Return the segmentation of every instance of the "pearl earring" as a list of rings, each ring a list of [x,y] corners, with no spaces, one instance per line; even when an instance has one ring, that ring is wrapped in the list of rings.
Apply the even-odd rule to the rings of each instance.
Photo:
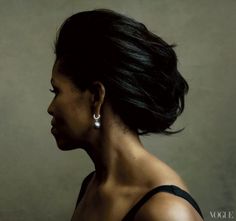
[[[95,113],[93,116],[94,120],[94,127],[97,129],[99,129],[101,125],[100,118],[101,117],[99,113],[97,117],[96,117]]]

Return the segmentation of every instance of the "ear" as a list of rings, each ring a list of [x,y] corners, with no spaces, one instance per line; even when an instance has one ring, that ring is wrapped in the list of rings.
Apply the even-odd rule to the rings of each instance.
[[[94,81],[90,87],[90,91],[92,95],[92,109],[93,113],[97,116],[101,113],[101,109],[103,102],[104,104],[105,92],[105,88],[103,84],[99,81]]]

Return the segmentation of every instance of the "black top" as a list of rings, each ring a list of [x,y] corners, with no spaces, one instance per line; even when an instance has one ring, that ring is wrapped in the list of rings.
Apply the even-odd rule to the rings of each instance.
[[[204,219],[201,211],[198,205],[194,199],[192,198],[190,194],[185,191],[174,185],[161,185],[163,186],[159,186],[152,189],[148,192],[133,206],[122,220],[123,221],[130,221],[134,220],[134,218],[139,209],[143,206],[145,202],[149,199],[155,194],[159,192],[167,192],[183,198],[189,202],[197,211],[203,219]],[[88,184],[92,177],[95,172],[96,171],[93,171],[86,177],[82,183],[81,189],[79,195],[76,205],[76,208],[82,198],[84,194]]]

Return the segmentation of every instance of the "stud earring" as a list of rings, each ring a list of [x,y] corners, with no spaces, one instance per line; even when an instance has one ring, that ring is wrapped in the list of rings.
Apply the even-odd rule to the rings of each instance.
[[[97,129],[99,129],[101,125],[100,118],[101,117],[99,113],[97,117],[96,118],[96,114],[93,115],[94,121],[94,127]]]

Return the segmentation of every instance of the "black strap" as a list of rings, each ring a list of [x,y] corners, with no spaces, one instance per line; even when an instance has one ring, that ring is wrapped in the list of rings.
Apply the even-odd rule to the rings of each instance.
[[[155,194],[159,192],[167,192],[176,195],[185,199],[186,200],[195,208],[202,218],[203,218],[202,212],[201,211],[198,205],[194,199],[192,198],[190,194],[185,191],[174,185],[164,185],[156,187],[155,188],[151,190],[142,197],[131,209],[123,219],[122,221],[128,221],[133,220],[135,216],[138,211],[145,203],[148,199],[149,199]]]
[[[156,187],[148,192],[131,208],[127,214],[122,220],[123,221],[129,221],[133,220],[135,216],[138,211],[145,203],[149,199],[154,195],[159,192],[167,192],[178,196],[183,198],[189,202],[197,211],[203,219],[204,219],[201,211],[198,205],[194,199],[192,198],[190,194],[178,187],[174,185],[164,185]],[[86,177],[82,183],[78,199],[76,204],[76,208],[82,198],[86,190],[88,184],[92,177],[95,172],[96,171],[93,171]]]

